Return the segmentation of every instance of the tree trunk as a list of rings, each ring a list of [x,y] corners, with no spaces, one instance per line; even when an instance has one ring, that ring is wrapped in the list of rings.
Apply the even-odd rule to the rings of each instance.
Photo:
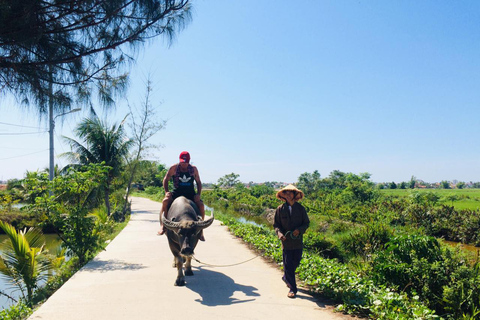
[[[139,154],[137,154],[137,159],[136,159],[131,171],[129,181],[127,187],[124,204],[123,207],[122,212],[125,217],[128,203],[128,198],[130,193],[131,187],[131,185],[133,181],[134,175],[135,175],[138,162]]]
[[[110,189],[108,185],[105,188],[105,203],[107,210],[107,215],[110,216],[111,214],[111,209],[110,205],[109,198]]]

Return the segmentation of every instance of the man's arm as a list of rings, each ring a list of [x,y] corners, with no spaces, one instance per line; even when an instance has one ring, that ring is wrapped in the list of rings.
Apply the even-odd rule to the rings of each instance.
[[[302,223],[293,233],[294,236],[298,236],[300,234],[304,234],[308,228],[310,223],[309,218],[306,212],[306,210],[301,204],[299,207],[299,211],[302,217]]]
[[[195,166],[194,168],[194,175],[195,181],[197,185],[197,194],[200,198],[202,187],[202,185],[198,170]]]
[[[274,222],[273,226],[278,238],[282,241],[286,240],[286,238],[283,233],[282,230],[283,228],[281,223],[280,214],[280,207],[281,206],[277,207],[274,217]]]
[[[174,165],[170,167],[166,175],[163,180],[163,185],[166,195],[169,191],[169,182],[173,175],[174,175],[175,171],[176,165]]]
[[[307,211],[304,206],[300,206],[300,211],[302,215],[302,224],[301,226],[297,228],[300,232],[300,233],[304,234],[310,224],[310,220],[308,217]]]

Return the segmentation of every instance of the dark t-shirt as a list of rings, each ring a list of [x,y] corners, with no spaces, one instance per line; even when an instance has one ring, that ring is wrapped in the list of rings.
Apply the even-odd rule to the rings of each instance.
[[[180,196],[184,196],[189,199],[193,201],[195,194],[194,182],[195,180],[193,167],[189,165],[186,172],[182,172],[179,170],[179,166],[177,166],[175,174],[172,178],[173,180],[174,188],[172,192],[174,199]]]

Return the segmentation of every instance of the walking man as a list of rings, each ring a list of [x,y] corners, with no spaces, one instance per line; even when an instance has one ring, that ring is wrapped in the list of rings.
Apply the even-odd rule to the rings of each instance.
[[[304,197],[303,192],[291,184],[278,191],[275,197],[286,202],[277,207],[274,218],[274,223],[273,225],[278,238],[282,241],[284,274],[282,279],[290,289],[287,295],[290,298],[296,298],[297,290],[295,275],[296,270],[299,265],[302,258],[303,246],[303,235],[309,226],[309,219],[305,209],[298,201]]]

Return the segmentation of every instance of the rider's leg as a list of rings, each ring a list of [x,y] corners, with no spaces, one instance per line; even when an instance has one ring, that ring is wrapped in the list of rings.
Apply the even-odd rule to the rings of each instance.
[[[200,199],[197,200],[199,201],[195,201],[196,204],[199,209],[202,219],[203,220],[205,220],[205,208],[202,200]],[[202,230],[198,236],[199,240],[204,241],[205,241],[204,235]]]
[[[204,204],[202,200],[197,201],[199,202],[195,202],[197,206],[198,207],[202,217],[202,220],[205,220],[205,208]]]
[[[162,203],[162,208],[160,214],[160,229],[158,232],[159,235],[163,235],[166,231],[163,225],[161,217],[164,213],[165,217],[166,218],[167,218],[169,206],[170,206],[173,200],[171,193],[167,193],[167,194],[163,200]]]

